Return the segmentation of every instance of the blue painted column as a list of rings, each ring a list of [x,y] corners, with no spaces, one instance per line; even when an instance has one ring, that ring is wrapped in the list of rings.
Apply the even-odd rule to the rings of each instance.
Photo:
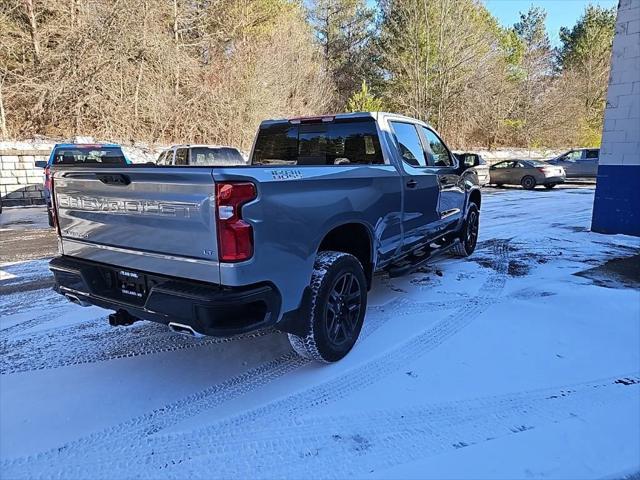
[[[592,231],[613,234],[619,233],[640,236],[640,0],[619,0],[615,35],[613,43],[611,66],[597,181],[592,220]]]

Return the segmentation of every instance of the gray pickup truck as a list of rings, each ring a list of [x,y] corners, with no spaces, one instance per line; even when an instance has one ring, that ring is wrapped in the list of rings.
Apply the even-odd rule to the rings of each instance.
[[[293,348],[302,355],[325,363],[339,360],[353,348],[363,324],[373,273],[405,274],[426,261],[434,252],[447,249],[459,256],[471,255],[477,243],[481,197],[476,174],[451,152],[433,129],[421,121],[389,113],[357,113],[328,116],[263,121],[259,129],[248,166],[220,167],[131,165],[120,167],[59,167],[53,178],[53,196],[59,239],[59,255],[50,262],[58,292],[80,305],[92,304],[116,311],[109,316],[111,325],[125,325],[141,319],[163,323],[182,334],[224,336],[270,327],[288,333]]]

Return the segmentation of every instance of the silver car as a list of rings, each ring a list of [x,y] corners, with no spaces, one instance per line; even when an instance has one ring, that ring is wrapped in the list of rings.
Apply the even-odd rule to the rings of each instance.
[[[591,149],[579,149],[571,150],[553,159],[547,160],[549,164],[561,167],[565,170],[567,178],[593,178],[597,177],[598,166],[599,162],[599,149],[595,148]]]
[[[174,145],[160,154],[156,162],[159,165],[192,166],[229,166],[246,165],[247,163],[242,154],[237,148],[228,146],[208,145]]]
[[[490,167],[490,183],[499,186],[506,184],[520,185],[524,188],[529,190],[534,188],[538,185],[544,185],[545,188],[550,189],[565,181],[565,170],[561,167],[550,165],[544,162],[533,160],[508,160],[496,164]]]

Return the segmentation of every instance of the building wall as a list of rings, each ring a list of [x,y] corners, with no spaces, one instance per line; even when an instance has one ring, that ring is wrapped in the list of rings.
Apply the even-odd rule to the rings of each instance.
[[[617,21],[612,53],[611,65],[597,182],[592,221],[592,230],[601,233],[621,233],[640,236],[640,0],[619,0]]]
[[[43,169],[35,166],[35,161],[41,160],[48,161],[50,150],[30,150],[9,149],[0,151],[0,195],[2,199],[3,206],[25,205],[44,204],[43,184],[44,178]]]

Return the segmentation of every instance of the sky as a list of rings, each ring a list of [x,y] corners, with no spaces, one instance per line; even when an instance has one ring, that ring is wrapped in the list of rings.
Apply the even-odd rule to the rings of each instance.
[[[504,26],[511,26],[519,20],[519,13],[528,11],[530,6],[539,6],[544,8],[547,12],[547,17],[546,26],[553,46],[559,46],[560,42],[559,35],[560,27],[565,26],[571,28],[582,15],[587,5],[592,4],[607,8],[615,7],[617,4],[617,0],[483,0],[489,10],[500,22]]]

